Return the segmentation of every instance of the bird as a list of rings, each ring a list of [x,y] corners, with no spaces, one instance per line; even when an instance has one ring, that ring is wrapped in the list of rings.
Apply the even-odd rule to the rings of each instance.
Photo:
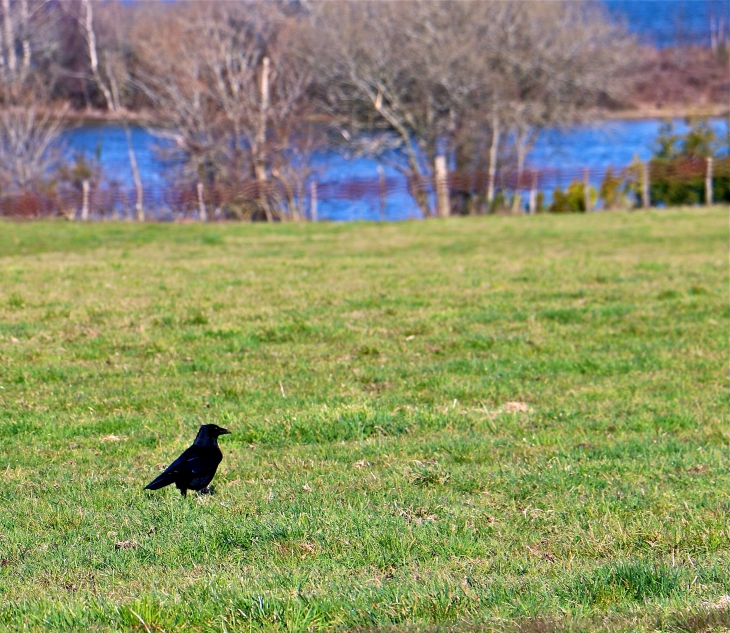
[[[164,471],[145,487],[145,489],[156,490],[174,483],[184,497],[186,498],[188,489],[196,491],[202,494],[208,494],[212,492],[208,487],[213,478],[222,459],[222,453],[218,445],[218,437],[230,433],[230,431],[215,424],[201,425],[193,445],[188,448],[171,464]]]

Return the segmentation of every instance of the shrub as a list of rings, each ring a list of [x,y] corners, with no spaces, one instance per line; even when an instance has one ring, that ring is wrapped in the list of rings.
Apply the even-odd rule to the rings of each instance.
[[[662,126],[650,165],[650,197],[653,204],[672,206],[702,204],[707,203],[706,196],[705,181],[708,157],[715,156],[715,165],[713,183],[713,201],[718,202],[730,202],[730,159],[719,155],[720,145],[714,132],[705,120],[687,121],[689,129],[683,136],[675,134],[671,122]]]
[[[624,181],[620,175],[614,175],[612,167],[609,166],[600,185],[598,196],[602,201],[605,209],[610,210],[628,206],[628,203]]]
[[[575,181],[570,184],[565,193],[557,187],[554,192],[552,204],[548,207],[548,212],[555,213],[565,213],[586,212],[584,183],[580,181]],[[597,198],[597,194],[595,188],[589,187],[589,194],[591,205],[595,205]]]

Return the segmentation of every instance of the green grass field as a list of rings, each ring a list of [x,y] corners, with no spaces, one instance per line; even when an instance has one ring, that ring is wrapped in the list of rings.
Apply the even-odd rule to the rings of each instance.
[[[234,631],[453,627],[459,630],[717,631],[730,629],[730,607],[721,608],[730,588],[730,425],[728,419],[728,209],[586,215],[582,216],[494,217],[391,224],[252,225],[0,224],[0,629],[48,631]],[[198,426],[211,421],[230,428],[214,496],[182,498],[173,487],[150,494],[142,487],[193,440]]]

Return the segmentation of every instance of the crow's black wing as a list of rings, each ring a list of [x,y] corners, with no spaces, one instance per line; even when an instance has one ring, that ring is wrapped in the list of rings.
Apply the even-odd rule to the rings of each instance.
[[[187,449],[162,473],[146,486],[145,489],[156,490],[176,482],[181,476],[187,479],[206,472],[211,468],[210,457],[202,451],[196,446],[192,446]]]

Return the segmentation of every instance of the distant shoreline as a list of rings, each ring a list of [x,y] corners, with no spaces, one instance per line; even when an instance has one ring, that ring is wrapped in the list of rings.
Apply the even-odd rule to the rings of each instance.
[[[711,104],[699,106],[687,106],[673,105],[665,107],[641,106],[611,111],[607,110],[594,113],[593,121],[631,121],[657,119],[712,118],[723,118],[730,117],[730,106],[726,104]],[[135,126],[156,126],[162,123],[150,112],[138,112],[112,113],[98,110],[68,111],[60,115],[65,121],[82,125],[122,124],[126,122]]]
[[[716,118],[730,118],[730,95],[728,101],[723,103],[683,104],[670,102],[665,104],[635,103],[622,108],[598,110],[587,113],[587,119],[594,122],[605,121],[635,121],[655,119]],[[106,110],[74,109],[66,105],[52,105],[51,119],[61,119],[67,123],[85,126],[128,123],[139,127],[164,125],[164,119],[159,117],[157,112],[148,109],[136,111],[126,110],[119,112],[110,112]],[[48,110],[40,104],[37,107],[39,114],[45,114]],[[323,122],[322,116],[313,115],[310,120]]]
[[[633,120],[695,118],[725,118],[730,116],[730,106],[727,104],[712,104],[714,105],[692,106],[670,106],[663,108],[659,108],[647,106],[602,113],[602,120],[625,120],[629,121]]]

